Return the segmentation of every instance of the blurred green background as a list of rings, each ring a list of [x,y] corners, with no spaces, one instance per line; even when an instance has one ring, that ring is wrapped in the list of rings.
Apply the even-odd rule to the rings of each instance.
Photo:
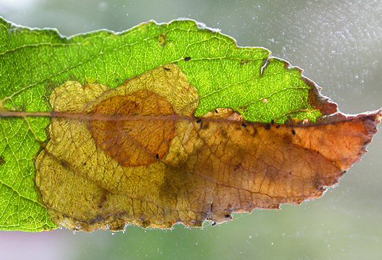
[[[271,50],[274,56],[283,58],[304,69],[307,76],[323,87],[323,93],[339,103],[341,111],[348,113],[356,113],[379,108],[382,104],[382,1],[334,0],[276,0],[272,1],[238,0],[215,1],[211,0],[124,0],[103,1],[99,0],[0,0],[0,15],[15,23],[27,26],[57,28],[65,36],[104,28],[116,31],[121,31],[151,19],[161,22],[166,22],[176,18],[185,17],[195,19],[234,37],[240,46],[262,46]],[[173,231],[147,230],[129,226],[125,233],[112,234],[108,232],[79,233],[63,230],[41,233],[0,232],[0,260],[19,259],[168,259],[382,259],[382,133],[378,134],[369,148],[369,153],[345,175],[338,187],[329,190],[323,198],[296,206],[284,205],[280,211],[255,211],[249,215],[236,215],[233,222],[212,227],[209,223],[203,230],[191,230],[178,225]]]

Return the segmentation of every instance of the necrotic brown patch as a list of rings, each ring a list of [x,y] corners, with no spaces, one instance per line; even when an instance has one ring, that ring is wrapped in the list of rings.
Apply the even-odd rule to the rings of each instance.
[[[125,167],[147,165],[153,163],[162,158],[168,153],[171,141],[175,136],[175,124],[174,120],[155,120],[158,116],[162,117],[175,115],[172,105],[164,98],[152,92],[145,90],[140,90],[126,96],[115,96],[101,102],[93,109],[92,114],[95,118],[89,122],[89,128],[94,139],[98,146],[102,149],[111,157]]]

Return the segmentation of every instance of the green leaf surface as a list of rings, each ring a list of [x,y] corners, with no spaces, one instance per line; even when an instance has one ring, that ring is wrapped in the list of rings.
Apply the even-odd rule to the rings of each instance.
[[[289,119],[314,121],[327,112],[311,99],[312,92],[317,91],[314,83],[302,77],[300,69],[291,67],[285,61],[270,57],[270,52],[263,48],[238,47],[233,39],[216,31],[201,26],[194,21],[186,20],[173,21],[167,24],[158,24],[151,21],[121,33],[106,31],[99,31],[67,38],[50,29],[39,30],[16,26],[0,18],[0,110],[34,112],[51,111],[48,99],[54,88],[69,80],[74,80],[83,84],[97,82],[114,88],[131,78],[135,77],[155,68],[172,63],[177,64],[200,94],[200,103],[195,115],[201,116],[216,108],[232,108],[242,114],[247,121],[268,123],[273,120],[282,124]],[[34,180],[35,174],[34,160],[47,136],[46,129],[50,122],[49,118],[0,118],[0,229],[5,230],[39,231],[53,229],[57,227],[49,218],[46,208],[41,204]]]

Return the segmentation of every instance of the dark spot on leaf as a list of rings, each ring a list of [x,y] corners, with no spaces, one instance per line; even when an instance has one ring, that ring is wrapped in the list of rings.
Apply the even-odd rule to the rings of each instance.
[[[187,62],[191,60],[191,57],[185,57],[184,60],[185,61]]]
[[[143,221],[142,222],[142,227],[145,228],[151,225],[149,224],[152,223],[148,220],[145,220]]]
[[[243,59],[240,61],[240,65],[244,65],[249,63],[249,60],[245,59]]]
[[[242,106],[244,107],[240,107],[240,110],[243,112],[241,113],[246,112],[247,112],[248,108],[247,106]]]
[[[201,123],[202,121],[200,118],[196,120],[197,123]]]
[[[287,117],[287,121],[286,119],[285,124],[289,125],[293,125],[294,122],[291,116],[289,114]]]
[[[225,214],[225,216],[224,217],[228,219],[229,218],[231,218],[231,215],[229,214]]]
[[[172,69],[165,67],[164,68],[165,71],[170,71]]]
[[[115,221],[117,222],[112,223],[110,226],[109,230],[112,231],[121,231],[125,229],[125,223],[120,221]]]
[[[209,123],[203,123],[202,125],[202,129],[204,129],[204,130],[209,128]]]
[[[217,224],[214,220],[214,222],[212,222],[211,226],[215,226]]]
[[[277,129],[281,127],[281,125],[277,125],[276,127]]]
[[[165,47],[166,43],[166,35],[165,34],[161,34],[159,37],[158,41],[161,46],[164,47]]]
[[[5,163],[5,161],[4,156],[0,156],[0,166],[4,165]]]
[[[293,135],[296,135],[296,132],[293,128],[292,131],[291,131]]]
[[[257,134],[258,133],[256,128],[252,128],[253,130],[252,134],[251,132],[252,136],[256,136]]]
[[[266,130],[270,130],[271,128],[271,124],[266,124],[265,127]]]
[[[61,160],[60,162],[61,166],[65,168],[69,168],[69,163],[65,160]]]
[[[106,203],[108,193],[105,189],[104,192],[103,191],[102,196],[98,204],[98,208],[101,209],[103,208],[105,201]],[[97,216],[97,218],[102,218],[101,216]]]
[[[236,171],[240,169],[241,167],[241,163],[240,163],[236,165],[234,169],[234,171]]]
[[[93,225],[93,224],[102,222],[103,221],[103,217],[99,215],[97,217],[90,220],[89,223]]]
[[[248,126],[244,123],[242,123],[242,126],[245,128]]]
[[[159,160],[160,156],[159,158],[159,154],[156,154],[156,159]]]
[[[273,124],[274,126],[275,122],[272,118],[271,123],[272,126]]]
[[[321,192],[325,191],[325,187],[323,186],[319,187],[316,187],[319,192]]]

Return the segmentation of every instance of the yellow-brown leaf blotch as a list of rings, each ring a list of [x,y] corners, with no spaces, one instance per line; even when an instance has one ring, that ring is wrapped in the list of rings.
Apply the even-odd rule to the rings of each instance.
[[[182,144],[184,137],[189,134],[190,128],[187,121],[175,120],[171,117],[175,114],[179,117],[192,117],[198,105],[198,94],[196,89],[189,84],[185,76],[176,65],[167,65],[130,80],[114,90],[100,84],[88,84],[84,86],[77,82],[67,82],[53,91],[50,101],[55,112],[62,114],[53,118],[48,130],[50,139],[44,150],[38,156],[36,162],[36,183],[41,193],[43,201],[46,205],[54,221],[60,225],[73,229],[93,230],[99,228],[122,229],[126,223],[164,227],[172,226],[178,220],[168,216],[168,221],[163,217],[165,205],[156,202],[162,193],[161,186],[163,184],[167,168],[163,157],[172,158],[167,165],[178,165],[186,160],[188,146]],[[181,218],[193,220],[195,214],[190,210]],[[159,113],[170,118],[163,119],[154,115]],[[113,135],[102,133],[103,126],[107,132],[114,131]],[[114,119],[117,111],[122,111],[119,119]],[[110,122],[117,122],[120,127],[110,126]],[[176,135],[174,138],[174,125],[176,121]],[[110,117],[110,112],[116,113]],[[133,157],[138,153],[140,157]]]
[[[277,208],[283,203],[298,204],[305,200],[320,197],[328,187],[337,183],[344,172],[360,159],[372,137],[381,118],[381,111],[352,117],[338,114],[321,119],[320,123],[294,126],[288,125],[251,123],[244,121],[242,116],[228,108],[217,109],[201,118],[194,118],[199,99],[196,89],[189,84],[186,77],[176,65],[166,65],[143,74],[114,89],[98,84],[82,85],[76,82],[67,82],[53,92],[51,101],[54,111],[49,131],[50,140],[36,159],[36,183],[51,217],[57,224],[71,229],[91,231],[98,229],[121,230],[128,224],[157,228],[170,228],[178,222],[191,227],[200,227],[205,219],[219,223],[232,219],[231,214],[235,212],[249,212],[256,208],[270,209]]]

